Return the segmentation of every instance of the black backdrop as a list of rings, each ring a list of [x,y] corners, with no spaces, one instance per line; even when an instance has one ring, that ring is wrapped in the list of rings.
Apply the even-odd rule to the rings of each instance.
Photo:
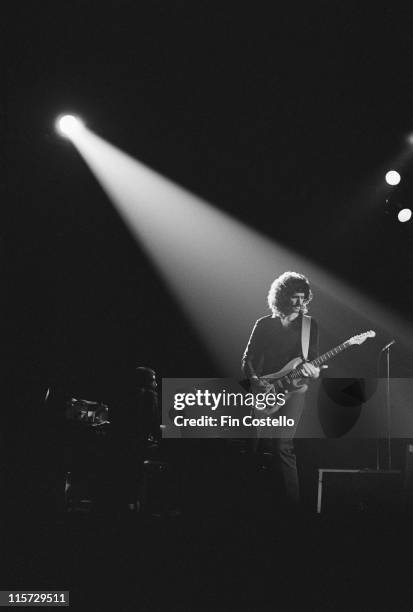
[[[384,198],[378,191],[384,172],[406,147],[405,139],[410,130],[412,109],[410,23],[409,14],[392,7],[374,11],[355,2],[322,2],[284,7],[241,7],[238,3],[208,4],[150,2],[75,3],[62,1],[20,6],[10,12],[5,43],[1,121],[4,129],[2,255],[4,274],[3,354],[16,382],[41,394],[48,383],[58,380],[75,393],[103,395],[102,384],[133,361],[153,366],[160,376],[216,376],[218,368],[140,247],[134,243],[104,194],[71,144],[56,135],[53,124],[57,113],[72,108],[84,116],[90,128],[140,160],[277,241],[292,248],[376,300],[409,318],[411,309],[412,253],[411,227],[400,227],[383,213]],[[411,171],[407,162],[404,176],[409,182]]]

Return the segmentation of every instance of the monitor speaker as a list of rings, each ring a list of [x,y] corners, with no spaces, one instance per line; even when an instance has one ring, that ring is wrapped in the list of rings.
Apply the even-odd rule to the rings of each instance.
[[[317,514],[379,513],[398,512],[404,508],[404,497],[403,476],[401,470],[335,469],[319,469],[317,508]]]

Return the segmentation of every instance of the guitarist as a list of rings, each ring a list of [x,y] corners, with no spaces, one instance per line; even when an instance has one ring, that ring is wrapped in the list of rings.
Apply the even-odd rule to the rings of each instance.
[[[285,272],[273,281],[268,294],[268,306],[273,313],[256,321],[242,359],[242,368],[244,375],[250,380],[252,391],[257,392],[265,392],[265,383],[258,377],[280,370],[291,358],[303,356],[303,319],[313,295],[308,280],[304,275],[293,272]],[[270,437],[262,438],[257,441],[258,451],[268,453],[271,458],[271,468],[276,478],[275,486],[282,491],[283,504],[288,511],[299,506],[299,485],[295,450],[293,441],[292,437]],[[305,359],[312,360],[318,356],[318,327],[315,321],[306,316],[309,326],[307,333],[308,354]],[[287,404],[288,414],[295,416],[297,421],[303,407],[304,394],[291,394]],[[304,376],[314,379],[319,377],[320,369],[309,363],[303,363]],[[266,435],[272,435],[271,431]]]

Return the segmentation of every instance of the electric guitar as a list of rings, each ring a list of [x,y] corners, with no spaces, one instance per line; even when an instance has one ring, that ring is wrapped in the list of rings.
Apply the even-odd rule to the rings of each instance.
[[[261,385],[252,385],[252,392],[267,395],[271,393],[276,395],[280,393],[285,394],[285,400],[288,401],[289,396],[295,393],[305,393],[309,386],[301,381],[305,375],[301,366],[304,362],[300,356],[291,360],[279,371],[259,377]],[[352,337],[309,363],[317,367],[321,365],[341,352],[353,345],[361,345],[368,338],[375,337],[376,333],[371,330]],[[258,410],[255,413],[264,416],[268,416],[278,411],[282,406],[277,405]]]

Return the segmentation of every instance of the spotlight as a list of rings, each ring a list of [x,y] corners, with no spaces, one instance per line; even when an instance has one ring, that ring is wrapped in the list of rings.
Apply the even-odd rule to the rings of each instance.
[[[81,131],[84,126],[82,122],[78,117],[71,115],[63,115],[58,118],[56,122],[56,129],[60,134],[69,138],[73,137],[75,135]]]
[[[398,172],[394,170],[391,170],[386,173],[385,178],[386,181],[389,185],[394,186],[399,184],[401,180],[401,176]]]
[[[412,210],[408,208],[402,208],[398,213],[398,220],[402,223],[408,222],[411,219],[412,215]]]

